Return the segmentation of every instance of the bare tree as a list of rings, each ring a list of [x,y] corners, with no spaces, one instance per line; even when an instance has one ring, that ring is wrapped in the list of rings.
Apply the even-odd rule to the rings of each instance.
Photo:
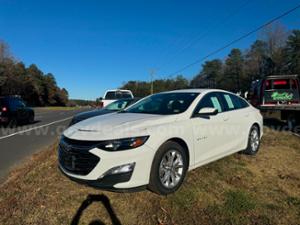
[[[288,33],[286,29],[282,24],[278,23],[273,23],[275,24],[271,24],[264,28],[259,35],[259,39],[262,40],[267,43],[268,49],[268,51],[271,57],[278,49],[282,49],[285,46],[288,35]]]
[[[5,42],[0,40],[0,62],[2,62],[6,59],[11,58],[11,56],[10,52],[9,47]]]
[[[267,46],[267,55],[269,59],[269,73],[277,74],[281,74],[284,70],[284,49],[286,44],[287,36],[288,38],[288,33],[286,29],[282,24],[278,23],[274,23],[269,25],[264,29],[262,31],[259,35],[259,39],[265,42]]]

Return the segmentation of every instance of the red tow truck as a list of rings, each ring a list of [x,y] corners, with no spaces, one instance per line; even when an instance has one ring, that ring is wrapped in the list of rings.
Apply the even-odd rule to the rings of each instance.
[[[300,75],[272,75],[260,80],[253,82],[248,98],[251,104],[261,110],[261,112],[265,118],[275,118],[287,122],[288,128],[293,131],[297,125],[300,125]]]

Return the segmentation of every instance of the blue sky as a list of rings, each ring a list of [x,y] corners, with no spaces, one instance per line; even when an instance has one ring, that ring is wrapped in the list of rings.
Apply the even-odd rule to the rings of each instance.
[[[60,87],[64,87],[68,90],[71,98],[94,99],[102,95],[106,89],[116,88],[129,80],[150,80],[149,71],[153,68],[158,69],[154,78],[164,78],[196,59],[202,57],[232,40],[253,29],[270,19],[299,4],[299,0],[253,0],[201,1],[157,0],[145,1],[141,0],[105,1],[98,0],[48,1],[43,0],[35,1],[0,0],[0,38],[9,44],[12,52],[16,58],[23,61],[27,65],[34,63],[46,73],[50,72],[54,74]],[[280,21],[289,29],[300,29],[300,9]],[[201,63],[181,73],[190,79],[201,69]],[[248,47],[257,36],[253,35],[233,46],[244,49]],[[226,49],[213,57],[225,58],[230,49]],[[192,45],[188,45],[196,38],[200,39]],[[182,51],[186,46],[190,46],[186,50]]]

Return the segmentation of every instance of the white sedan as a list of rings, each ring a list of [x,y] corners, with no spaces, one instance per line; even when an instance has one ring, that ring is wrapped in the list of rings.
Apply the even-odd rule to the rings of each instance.
[[[160,93],[149,96],[120,112],[96,117],[83,121],[67,129],[62,136],[59,146],[59,167],[64,174],[75,181],[103,189],[116,190],[147,188],[157,193],[165,195],[176,191],[181,185],[188,171],[226,156],[241,151],[246,154],[253,155],[258,152],[263,131],[262,117],[259,111],[242,98],[232,93],[221,90],[205,89],[187,89]]]

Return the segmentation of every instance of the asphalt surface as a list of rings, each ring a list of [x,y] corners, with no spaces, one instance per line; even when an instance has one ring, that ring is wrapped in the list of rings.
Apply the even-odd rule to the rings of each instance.
[[[27,125],[23,125],[13,129],[8,128],[0,127],[0,183],[4,180],[8,173],[11,168],[19,163],[23,160],[30,156],[34,153],[54,143],[65,129],[66,129],[73,115],[86,110],[82,110],[50,110],[37,109],[35,112],[35,123]]]

